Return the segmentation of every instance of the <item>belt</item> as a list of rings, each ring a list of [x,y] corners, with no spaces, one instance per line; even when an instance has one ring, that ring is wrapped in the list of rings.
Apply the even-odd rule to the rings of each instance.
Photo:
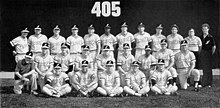
[[[179,69],[188,69],[190,67],[184,67],[182,68],[176,68]]]
[[[77,53],[69,53],[72,54],[80,54],[80,52],[75,52]]]

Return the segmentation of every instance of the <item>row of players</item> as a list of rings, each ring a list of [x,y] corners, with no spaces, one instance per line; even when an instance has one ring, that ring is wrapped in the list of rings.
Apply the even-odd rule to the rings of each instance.
[[[37,78],[41,89],[45,93],[54,96],[58,97],[63,94],[67,93],[71,90],[68,84],[65,84],[64,89],[62,85],[64,82],[68,83],[81,94],[85,96],[90,92],[96,89],[100,94],[105,95],[114,96],[123,92],[123,89],[118,86],[124,87],[124,90],[124,91],[132,95],[140,96],[148,93],[150,86],[153,92],[160,94],[165,94],[169,95],[176,92],[177,88],[176,83],[177,74],[178,76],[180,85],[182,89],[187,89],[187,78],[193,75],[195,84],[195,91],[198,91],[198,82],[200,78],[200,74],[198,70],[194,69],[196,60],[194,54],[188,50],[188,42],[185,40],[181,41],[181,51],[174,55],[171,49],[167,49],[167,43],[166,39],[162,39],[160,43],[162,49],[155,54],[156,55],[151,55],[151,49],[148,44],[145,47],[145,54],[141,55],[136,62],[134,56],[130,52],[131,49],[128,43],[123,44],[123,52],[118,56],[117,63],[113,57],[110,52],[111,51],[110,46],[106,45],[103,48],[103,52],[96,59],[96,61],[93,61],[90,56],[90,47],[86,45],[82,45],[82,54],[73,59],[68,53],[70,46],[65,43],[61,44],[61,48],[62,52],[54,57],[50,56],[49,51],[49,43],[42,43],[42,53],[34,57],[34,63],[29,63],[32,58],[33,54],[32,52],[28,52],[25,56],[25,59],[21,60],[17,63],[15,74],[15,85],[14,90],[16,94],[21,94],[21,90],[24,82],[29,82],[28,76],[32,76],[31,79],[31,93],[36,94],[37,84]],[[118,71],[115,71],[115,64],[116,64]],[[65,78],[61,79],[62,73]],[[155,66],[153,65],[157,65],[157,68],[151,68]],[[169,86],[166,86],[168,82]],[[98,84],[99,86],[97,89]]]

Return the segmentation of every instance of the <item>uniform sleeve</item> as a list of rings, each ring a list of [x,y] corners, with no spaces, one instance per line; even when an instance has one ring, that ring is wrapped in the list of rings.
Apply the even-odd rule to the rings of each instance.
[[[167,79],[170,80],[168,79],[172,79],[172,75],[171,75],[170,71],[166,70]]]
[[[97,34],[96,37],[96,42],[98,45],[101,41],[100,42],[100,38]]]
[[[50,58],[50,64],[53,64],[54,62],[53,58],[52,57],[51,55]]]
[[[156,59],[153,55],[152,58],[152,63],[150,64],[155,63],[156,63]]]
[[[52,75],[48,75],[47,77],[46,75],[46,80],[50,82],[51,83],[53,79],[53,76]]]
[[[142,72],[140,73],[141,79],[143,78],[146,78],[145,74]]]
[[[43,42],[48,42],[48,39],[46,35],[42,35],[44,36],[44,38]]]
[[[115,78],[120,78],[118,71],[115,71]]]
[[[130,33],[131,42],[132,44],[135,40],[134,35]]]
[[[18,61],[16,65],[15,72],[19,72],[21,68],[21,61]]]
[[[125,79],[128,80],[130,79],[130,74],[128,74],[130,73],[126,74]]]
[[[13,47],[19,43],[19,39],[17,38],[16,38],[11,41],[10,42],[10,43]]]
[[[68,62],[70,62],[67,64],[72,65],[74,64],[74,60],[69,56]]]
[[[117,60],[117,65],[120,66],[122,65],[122,60],[120,56],[120,54]]]
[[[154,72],[151,77],[151,79],[157,80],[155,79],[157,79],[157,75],[156,72]]]
[[[85,44],[83,38],[81,36],[81,46]]]
[[[31,40],[32,36],[30,36],[27,41],[28,41],[28,45],[31,45],[32,40],[31,42]]]
[[[62,36],[63,40],[62,38],[62,43],[66,43],[66,39],[63,37]]]
[[[152,38],[148,32],[147,35],[148,39],[147,37],[148,41],[148,42],[152,42]]]
[[[190,56],[191,62],[196,62],[196,59],[194,53],[190,52]]]
[[[65,73],[63,73],[63,75],[64,81],[70,80],[69,79],[69,78],[67,74]]]
[[[66,40],[66,42],[69,46],[71,42],[70,43],[70,38],[69,36]]]
[[[198,44],[197,42],[198,46],[202,46],[202,42],[200,38],[198,37],[197,36]]]
[[[142,56],[139,56],[138,61],[140,63],[142,63]]]
[[[134,62],[135,60],[135,58],[132,54],[131,56],[131,61]]]
[[[180,34],[179,36],[179,40],[182,41],[183,39],[183,38]]]
[[[172,50],[169,50],[169,54],[170,58],[173,58],[174,56],[174,54]]]
[[[112,34],[113,44],[117,44],[117,40],[115,36],[113,35]]]

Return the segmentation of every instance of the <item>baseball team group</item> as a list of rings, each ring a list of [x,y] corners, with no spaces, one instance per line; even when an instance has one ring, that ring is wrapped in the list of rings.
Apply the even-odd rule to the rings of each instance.
[[[193,86],[195,93],[199,91],[200,87],[212,87],[212,55],[214,54],[216,47],[213,36],[209,34],[210,26],[206,23],[201,26],[202,36],[196,36],[194,28],[188,29],[188,36],[183,37],[178,33],[179,27],[175,24],[170,27],[171,34],[167,36],[162,35],[163,28],[161,24],[156,27],[156,32],[153,36],[146,32],[144,23],[139,23],[137,27],[138,31],[134,35],[128,31],[129,26],[124,22],[121,26],[121,32],[115,36],[111,33],[111,27],[109,23],[104,26],[104,33],[100,36],[95,33],[95,28],[92,24],[88,26],[88,34],[82,37],[78,35],[79,28],[75,25],[71,28],[72,34],[66,38],[60,35],[61,30],[58,25],[53,28],[54,35],[49,38],[45,35],[41,33],[42,29],[39,25],[34,28],[34,34],[28,37],[29,32],[27,28],[21,31],[21,35],[10,41],[10,45],[16,62],[14,88],[14,94],[22,94],[23,89],[29,89],[31,94],[36,95],[40,93],[48,96],[57,97],[68,96],[67,94],[73,93],[77,96],[83,96],[87,97],[94,96],[108,96],[112,97],[117,96],[148,96],[149,91],[151,91],[156,95],[178,95],[178,89],[187,89],[188,86]],[[198,68],[199,64],[203,72],[202,78]],[[190,83],[190,79],[193,80],[194,84]]]

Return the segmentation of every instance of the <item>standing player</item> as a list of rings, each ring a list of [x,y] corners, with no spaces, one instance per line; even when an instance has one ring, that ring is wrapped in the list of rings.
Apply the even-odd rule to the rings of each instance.
[[[22,89],[25,84],[27,84],[31,83],[31,94],[37,95],[38,93],[36,92],[37,88],[37,75],[35,74],[34,65],[32,58],[33,54],[32,52],[27,52],[24,59],[18,61],[17,66],[16,64],[15,75],[14,89],[13,89],[16,94],[22,94]]]
[[[131,46],[133,46],[133,42],[135,41],[133,34],[132,34],[126,30],[128,30],[128,26],[125,21],[121,26],[121,33],[119,33],[116,37],[118,45],[118,56],[122,54],[123,52],[123,45],[126,43],[128,43],[131,50],[130,49],[130,54],[132,49]]]
[[[67,43],[62,43],[61,46],[61,50],[62,52],[54,57],[54,62],[56,63],[60,63],[62,68],[62,72],[65,72],[67,75],[69,72],[73,72],[74,70],[74,61],[71,56],[70,56],[68,52],[70,47]]]
[[[158,64],[158,69],[154,72],[151,79],[152,85],[151,89],[154,93],[155,91],[155,94],[162,94],[169,95],[173,94],[175,95],[178,88],[176,87],[178,86],[173,86],[172,83],[173,83],[172,80],[172,76],[170,72],[166,69],[165,68],[164,66],[165,62],[163,59],[158,59],[157,66]]]
[[[120,76],[120,82],[122,87],[126,86],[125,85],[125,77],[129,70],[130,70],[132,62],[136,60],[135,59],[134,57],[130,52],[131,48],[129,44],[127,43],[126,42],[123,46],[124,52],[118,56],[117,63],[118,69]]]
[[[171,34],[167,36],[168,49],[171,49],[174,53],[174,55],[180,51],[180,43],[183,39],[183,37],[179,34],[178,33],[179,28],[177,28],[179,27],[175,24],[171,26]]]
[[[156,34],[155,34],[151,36],[152,42],[151,41],[152,50],[153,54],[161,49],[161,47],[160,43],[162,39],[166,39],[166,38],[163,34],[162,36],[162,32],[163,28],[161,24],[156,28]]]
[[[145,52],[145,48],[144,48],[147,44],[148,46],[151,41],[151,38],[149,33],[145,32],[145,25],[142,23],[141,22],[138,26],[138,30],[139,32],[134,35],[136,48],[135,49],[135,57],[136,61],[139,57],[139,56],[144,54]]]
[[[140,64],[140,65],[139,69],[145,74],[146,78],[149,78],[151,75],[151,65],[155,63],[156,63],[156,61],[155,57],[150,54],[151,53],[151,49],[149,45],[146,45],[145,48],[145,54],[141,55],[138,59],[138,61]]]
[[[182,89],[187,89],[187,80],[192,74],[194,77],[195,90],[197,93],[198,89],[198,83],[200,78],[200,74],[199,70],[195,69],[194,70],[196,60],[195,56],[192,52],[188,50],[188,42],[186,40],[182,40],[184,41],[181,41],[181,48],[180,52],[175,55],[175,66],[176,66],[179,79],[180,83]]]
[[[42,34],[41,33],[41,29],[39,25],[34,29],[35,34],[30,36],[28,39],[28,42],[31,53],[32,51],[33,53],[34,58],[35,56],[41,54],[42,50],[41,51],[41,47],[43,43],[48,41],[48,39],[46,35]]]
[[[60,35],[60,27],[59,29],[58,24],[53,30],[54,35],[53,36],[49,38],[50,49],[50,53],[52,57],[56,56],[57,54],[61,53],[61,44],[64,43],[65,43],[65,38],[64,37]]]
[[[68,37],[66,41],[68,42],[66,43],[70,45],[70,54],[73,59],[75,59],[79,54],[80,56],[80,54],[82,51],[81,46],[84,45],[84,41],[82,37],[78,35],[78,31],[79,31],[77,27],[76,26],[75,24],[72,29],[72,35]]]
[[[24,28],[26,29],[21,31],[21,36],[16,37],[16,38],[11,41],[10,40],[11,47],[12,45],[13,55],[15,55],[15,59],[16,63],[20,60],[24,59],[25,58],[25,54],[27,53],[29,49],[28,47],[27,36],[29,32],[27,29],[28,28]]]
[[[96,57],[100,54],[101,45],[100,42],[100,38],[98,34],[95,33],[95,27],[94,29],[93,25],[90,25],[88,28],[88,34],[85,35],[84,38],[85,45],[88,45],[90,48],[90,56],[93,60],[94,70],[98,68],[97,67],[96,64],[97,66],[95,59],[96,61]]]
[[[161,49],[154,55],[157,60],[159,59],[163,59],[165,62],[165,69],[169,70],[173,78],[173,82],[175,86],[176,84],[177,73],[175,68],[173,68],[174,62],[174,55],[172,50],[168,49],[167,48],[167,41],[166,39],[162,39],[161,42]]]
[[[101,86],[97,88],[97,92],[101,94],[101,95],[113,97],[114,96],[119,95],[123,92],[123,88],[121,87],[120,86],[120,77],[118,72],[116,70],[115,72],[114,66],[114,62],[110,60],[111,61],[107,61],[106,64],[106,69],[107,67],[106,71],[101,74],[100,80],[101,84],[100,84]]]
[[[138,61],[134,61],[132,64],[132,68],[126,76],[126,86],[124,87],[124,91],[132,95],[139,96],[148,96],[148,94],[146,94],[150,91],[149,84],[149,79],[146,79],[145,74],[138,69],[139,65],[139,62]]]
[[[79,94],[85,96],[89,96],[89,94],[95,90],[98,86],[97,79],[97,73],[96,75],[95,71],[91,70],[88,68],[89,64],[89,62],[85,60],[83,60],[82,63],[82,70],[75,73],[74,76],[70,76],[72,85],[78,92],[79,90]]]
[[[51,96],[55,97],[59,97],[66,94],[71,92],[70,82],[69,79],[68,75],[63,72],[62,73],[61,64],[57,63],[54,63],[54,67],[53,72],[51,75],[47,76],[46,80],[46,84],[43,87],[42,91],[48,95]]]
[[[46,42],[42,44],[42,53],[36,56],[35,56],[34,60],[35,64],[35,70],[38,74],[38,81],[41,89],[42,91],[42,89],[45,84],[45,76],[52,73],[53,67],[53,57],[49,55],[49,43]]]

